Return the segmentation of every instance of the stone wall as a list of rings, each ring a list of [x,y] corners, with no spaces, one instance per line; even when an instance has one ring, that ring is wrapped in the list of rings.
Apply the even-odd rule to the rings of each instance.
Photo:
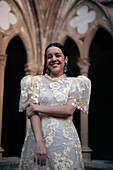
[[[81,74],[88,76],[88,72],[90,64],[89,57],[89,51],[91,43],[96,33],[99,28],[104,28],[113,38],[113,1],[111,0],[60,0],[49,1],[41,0],[34,0],[30,1],[26,0],[0,0],[0,126],[2,123],[2,114],[4,83],[4,75],[5,65],[7,58],[6,50],[9,43],[14,37],[18,35],[21,39],[24,44],[27,55],[27,62],[25,66],[25,70],[26,74],[32,74],[34,75],[42,73],[44,62],[44,51],[47,45],[52,42],[59,42],[64,44],[67,38],[68,37],[72,39],[76,44],[80,53],[80,57],[77,63]],[[91,151],[88,146],[88,115],[84,116],[81,116],[81,137],[83,148],[84,154],[86,155],[85,160],[90,159],[90,153]],[[0,143],[1,141],[1,125],[0,127]],[[0,149],[2,154],[2,147],[1,149]]]

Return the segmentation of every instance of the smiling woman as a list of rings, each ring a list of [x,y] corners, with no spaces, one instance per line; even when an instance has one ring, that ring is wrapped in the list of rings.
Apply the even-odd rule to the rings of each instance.
[[[49,47],[47,50],[47,64],[48,68],[50,71],[50,76],[53,77],[58,77],[62,75],[63,73],[64,75],[64,66],[67,62],[68,61],[68,57],[66,56],[65,58],[64,55],[61,50],[62,49],[57,48],[59,47],[51,46],[53,47]]]
[[[68,64],[67,66],[68,57],[63,46],[58,43],[52,43],[46,48],[45,53],[45,58],[44,75],[32,76],[28,76],[24,77],[21,81],[20,111],[26,110],[27,115],[30,119],[31,123],[31,126],[27,133],[27,134],[23,148],[20,162],[19,169],[28,170],[42,169],[45,170],[53,170],[57,169],[62,170],[69,170],[67,169],[73,170],[84,169],[84,166],[82,158],[80,141],[75,127],[72,122],[73,114],[77,108],[81,110],[85,113],[89,112],[88,111],[88,107],[90,95],[91,85],[90,81],[87,77],[83,76],[73,77],[74,78],[65,76],[70,73]]]

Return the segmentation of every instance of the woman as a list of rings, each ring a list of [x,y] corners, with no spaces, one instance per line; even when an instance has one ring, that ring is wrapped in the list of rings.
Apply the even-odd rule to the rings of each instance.
[[[66,170],[68,169],[73,170],[84,169],[81,152],[81,147],[78,135],[72,121],[73,114],[77,108],[81,110],[86,113],[88,112],[88,107],[90,95],[91,85],[90,80],[84,76],[79,76],[75,78],[65,76],[69,74],[68,57],[63,46],[58,43],[52,43],[46,48],[45,52],[45,56],[44,75],[30,76],[25,76],[21,81],[20,111],[26,110],[27,115],[30,119],[32,128],[29,129],[26,136],[23,148],[20,162],[19,169],[28,170],[42,169],[45,170]]]

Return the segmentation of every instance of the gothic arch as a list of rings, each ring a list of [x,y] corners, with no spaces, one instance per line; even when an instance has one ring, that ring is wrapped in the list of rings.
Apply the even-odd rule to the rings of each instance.
[[[78,76],[80,74],[79,71],[77,64],[78,60],[80,57],[80,55],[78,47],[74,40],[68,36],[67,37],[65,41],[64,46],[66,47],[69,58],[69,63],[72,71],[74,75],[74,76]]]
[[[22,40],[23,41],[26,48],[27,56],[28,60],[26,71],[27,69],[26,74],[37,74],[38,69],[38,65],[36,64],[41,64],[40,48],[37,50],[39,43],[37,47],[37,41],[36,39],[38,30],[37,32],[35,29],[36,25],[37,27],[35,20],[35,14],[33,19],[33,10],[31,5],[29,1],[23,2],[19,1],[17,2],[13,2],[9,0],[7,1],[4,0],[0,2],[0,5],[4,5],[2,6],[7,8],[6,12],[4,9],[4,12],[7,19],[11,14],[14,17],[9,19],[12,20],[8,23],[4,21],[0,26],[0,32],[2,33],[3,47],[3,53],[5,54],[6,49],[8,45],[12,38],[18,35],[19,35]],[[24,10],[24,8],[26,5],[26,10]],[[15,22],[14,23],[13,18],[15,18]],[[5,22],[7,26],[5,29]],[[32,10],[29,10],[30,9]]]
[[[102,28],[99,28],[94,38],[90,47],[89,56],[91,61],[91,65],[89,69],[89,78],[91,79],[92,85],[92,91],[90,103],[89,116],[89,142],[90,146],[93,151],[92,156],[93,159],[100,159],[113,160],[113,146],[112,148],[113,136],[112,134],[113,128],[112,122],[113,118],[112,110],[113,96],[113,80],[112,75],[113,69],[112,65],[113,61],[113,51],[112,53],[113,45],[113,38],[110,34],[109,32]]]
[[[23,143],[25,135],[26,118],[26,114],[24,113],[19,113],[19,108],[20,88],[20,81],[25,74],[24,67],[27,61],[27,57],[25,48],[23,43],[20,37],[19,36],[15,36],[9,43],[7,48],[6,50],[7,56],[8,54],[7,59],[5,71],[4,90],[3,108],[3,112],[2,131],[2,147],[3,147],[5,151],[4,150],[3,156],[7,157],[14,156],[20,156]]]

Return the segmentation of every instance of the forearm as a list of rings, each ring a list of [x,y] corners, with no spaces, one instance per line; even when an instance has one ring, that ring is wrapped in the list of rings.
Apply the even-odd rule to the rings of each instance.
[[[39,115],[33,115],[30,119],[32,128],[33,130],[34,136],[37,143],[42,142],[43,141],[42,132],[40,119]]]
[[[46,114],[54,116],[65,117],[72,116],[74,112],[76,109],[77,108],[75,108],[71,105],[63,105],[53,106],[49,106],[37,105],[36,107],[36,111]]]

